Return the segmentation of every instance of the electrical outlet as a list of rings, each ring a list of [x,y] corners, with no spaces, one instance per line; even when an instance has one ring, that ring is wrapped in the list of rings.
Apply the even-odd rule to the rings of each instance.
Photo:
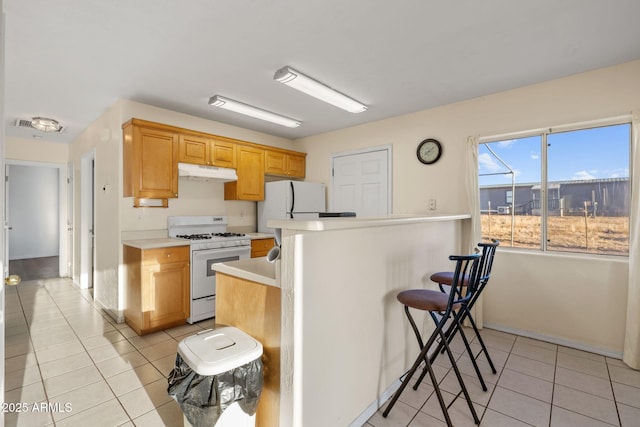
[[[436,199],[429,199],[428,202],[428,210],[436,210]]]

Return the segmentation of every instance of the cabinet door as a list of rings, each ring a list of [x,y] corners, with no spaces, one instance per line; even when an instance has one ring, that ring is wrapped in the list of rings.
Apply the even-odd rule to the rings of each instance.
[[[135,127],[133,141],[136,162],[133,175],[134,183],[134,197],[156,199],[177,197],[178,189],[178,172],[177,168],[178,148],[178,138],[176,133],[144,127]]]
[[[286,153],[281,152],[266,150],[265,153],[265,174],[282,175],[286,175]]]
[[[236,168],[236,144],[227,141],[217,140],[212,140],[210,145],[211,149],[211,164],[215,166],[221,167]]]
[[[306,159],[304,155],[287,154],[287,172],[289,176],[299,178],[304,178],[306,173]]]
[[[148,328],[153,328],[178,322],[185,321],[189,314],[190,301],[189,288],[189,262],[164,263],[145,266],[144,273],[146,284],[146,304],[143,304],[143,313],[148,315]]]
[[[179,140],[179,161],[182,162],[196,164],[207,165],[209,160],[209,152],[210,140],[206,138],[202,137],[187,135],[180,135]]]
[[[239,145],[237,148],[237,168],[238,181],[225,183],[225,200],[244,200],[257,201],[264,200],[264,150],[252,147]]]

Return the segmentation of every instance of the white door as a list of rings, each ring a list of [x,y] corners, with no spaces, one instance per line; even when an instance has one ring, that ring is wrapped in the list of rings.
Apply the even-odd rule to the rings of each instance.
[[[5,171],[5,175],[4,198],[3,196],[4,204],[4,229],[5,231],[3,237],[3,278],[9,277],[9,235],[11,228],[9,214],[9,204],[8,197],[5,196],[9,193],[8,189],[9,181],[9,165],[4,166]]]
[[[384,146],[351,152],[333,154],[332,160],[331,211],[340,212],[346,211],[353,212],[359,217],[383,216],[391,213],[391,146]]]
[[[84,289],[92,288],[94,281],[94,173],[95,149],[81,157],[81,162],[80,217],[80,287]]]
[[[67,168],[67,245],[67,276],[73,279],[73,247],[74,243],[73,236],[73,229],[74,207],[73,200],[74,190],[74,174],[73,163],[69,161]]]

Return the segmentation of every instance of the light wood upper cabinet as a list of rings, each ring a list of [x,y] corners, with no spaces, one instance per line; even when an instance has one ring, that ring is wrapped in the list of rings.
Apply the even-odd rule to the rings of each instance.
[[[259,201],[264,199],[264,189],[265,175],[287,178],[304,178],[306,171],[306,154],[205,133],[137,119],[132,119],[123,125],[124,142],[123,147],[123,167],[124,197],[134,197],[134,206],[168,206],[168,199],[178,197],[178,162],[229,168],[236,168],[239,181],[225,183],[225,200],[238,200]]]
[[[210,141],[210,147],[211,155],[210,153],[211,164],[219,167],[236,168],[237,165],[236,160],[236,144],[232,142],[216,138]]]
[[[210,154],[210,140],[207,138],[197,136],[180,134],[179,137],[179,162],[206,165],[209,163]]]
[[[267,149],[265,152],[265,174],[295,178],[304,178],[306,172],[305,167],[305,155],[301,153],[271,150]]]
[[[151,126],[146,122],[137,119],[133,119],[123,125],[124,142],[123,147],[123,169],[124,173],[123,180],[124,185],[123,192],[124,197],[133,197],[137,199],[161,199],[174,198],[178,196],[178,170],[177,166],[179,143],[179,138],[176,132],[158,127]]]
[[[306,155],[289,153],[287,156],[287,172],[289,176],[300,178],[304,178],[306,174]]]
[[[179,134],[179,162],[230,168],[236,168],[236,144],[222,139],[188,134]]]
[[[239,145],[236,147],[237,165],[236,169],[238,177],[238,181],[225,183],[225,200],[244,200],[257,201],[264,200],[264,150],[250,146]]]

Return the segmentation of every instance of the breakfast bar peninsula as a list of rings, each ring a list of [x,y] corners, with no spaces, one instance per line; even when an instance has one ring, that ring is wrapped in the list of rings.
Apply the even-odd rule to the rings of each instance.
[[[413,361],[418,350],[413,336],[395,296],[399,291],[410,288],[430,287],[429,274],[451,268],[448,255],[466,252],[469,247],[470,214],[442,214],[438,215],[395,215],[372,218],[326,218],[314,220],[271,220],[267,226],[282,229],[281,258],[268,268],[264,258],[218,264],[214,267],[221,275],[217,313],[227,313],[218,323],[235,323],[233,310],[223,309],[225,287],[227,293],[239,282],[255,286],[255,295],[249,287],[233,298],[247,298],[245,302],[236,300],[232,304],[245,316],[253,317],[252,324],[259,320],[239,307],[256,306],[255,297],[265,302],[257,309],[273,330],[276,311],[279,322],[279,346],[265,363],[265,386],[274,356],[280,358],[274,365],[279,376],[279,426],[292,426],[363,425],[399,384],[399,378]]]

